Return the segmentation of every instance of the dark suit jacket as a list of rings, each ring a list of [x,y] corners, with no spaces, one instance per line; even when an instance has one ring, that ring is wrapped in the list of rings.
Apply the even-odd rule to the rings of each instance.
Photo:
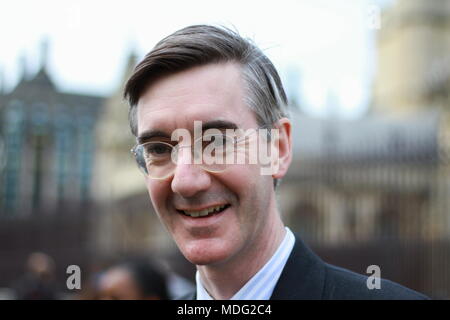
[[[428,299],[428,297],[388,280],[381,279],[381,289],[367,289],[367,277],[323,262],[318,256],[313,253],[299,237],[296,237],[295,245],[290,255],[271,296],[271,300],[310,300],[349,299],[353,300],[360,299],[367,300],[380,299],[400,299],[405,300]],[[194,300],[196,297],[196,293],[194,292],[179,299]]]

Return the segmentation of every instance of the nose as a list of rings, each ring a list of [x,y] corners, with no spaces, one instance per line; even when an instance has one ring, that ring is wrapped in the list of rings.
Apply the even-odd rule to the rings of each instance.
[[[180,152],[178,156],[178,163],[175,169],[173,177],[171,184],[172,191],[184,197],[191,197],[199,192],[207,190],[211,184],[211,178],[210,174],[199,166],[190,162],[185,161],[185,159],[180,159],[183,157],[189,157],[191,156],[189,148],[184,152]]]

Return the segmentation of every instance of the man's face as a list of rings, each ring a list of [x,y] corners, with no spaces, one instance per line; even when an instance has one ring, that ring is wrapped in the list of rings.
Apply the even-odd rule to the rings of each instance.
[[[267,234],[266,229],[274,213],[270,209],[274,202],[273,180],[271,176],[261,175],[259,166],[250,164],[234,164],[227,167],[226,171],[218,173],[211,173],[194,164],[190,164],[180,161],[171,177],[161,180],[146,178],[146,183],[152,203],[160,219],[171,234],[185,257],[193,263],[198,265],[222,263],[245,254],[246,250],[250,250],[252,242],[259,241]],[[160,133],[164,133],[170,137],[174,130],[180,128],[188,129],[193,135],[194,121],[202,121],[203,125],[219,120],[244,130],[258,127],[254,113],[244,104],[244,82],[241,75],[240,66],[230,63],[222,63],[197,67],[159,79],[146,90],[138,102],[138,137],[146,136],[150,132],[161,132],[149,139],[161,141]],[[226,206],[223,211],[202,217],[186,216],[183,212],[199,211],[219,206]]]

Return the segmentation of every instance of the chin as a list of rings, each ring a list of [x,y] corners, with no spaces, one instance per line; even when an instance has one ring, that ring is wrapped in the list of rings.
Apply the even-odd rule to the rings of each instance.
[[[212,244],[207,241],[198,240],[183,246],[179,246],[182,253],[187,260],[196,265],[212,265],[220,263],[227,260],[231,255],[231,248],[223,248],[223,241],[217,245]]]

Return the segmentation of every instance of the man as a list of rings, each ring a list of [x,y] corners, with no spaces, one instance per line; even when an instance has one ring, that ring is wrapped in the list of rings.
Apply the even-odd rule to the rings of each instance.
[[[137,137],[138,144],[133,150],[139,165],[146,175],[146,183],[152,203],[160,219],[172,236],[184,256],[197,267],[196,281],[197,289],[188,299],[421,299],[427,297],[388,281],[382,281],[380,290],[368,290],[365,277],[324,263],[305,246],[282,222],[276,203],[275,190],[279,181],[286,174],[292,158],[291,123],[288,118],[287,101],[278,73],[268,58],[252,43],[226,28],[203,25],[197,25],[182,29],[160,41],[136,67],[126,85],[124,95],[130,105],[129,115],[132,133]],[[269,160],[270,174],[262,170],[263,162],[228,162],[224,165],[219,161],[207,162],[212,156],[234,156],[243,154],[246,161],[249,157],[249,141],[257,141],[258,149],[264,144],[270,145]],[[207,153],[211,139],[200,139],[200,151],[195,149],[199,140],[196,131],[198,122],[202,125],[201,131],[204,135],[214,128],[213,141],[226,142],[224,151]],[[269,128],[271,133],[249,137],[238,133],[233,137],[231,129],[241,133],[261,130]],[[194,138],[179,139],[178,130],[193,134]]]

